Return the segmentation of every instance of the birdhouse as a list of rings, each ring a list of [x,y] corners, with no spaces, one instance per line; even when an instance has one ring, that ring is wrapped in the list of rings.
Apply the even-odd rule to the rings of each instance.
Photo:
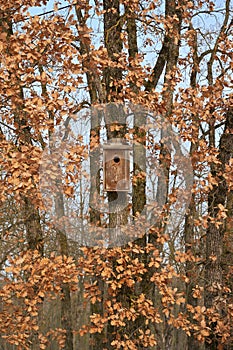
[[[130,150],[132,149],[130,145],[119,142],[113,142],[108,144],[103,145],[103,173],[104,187],[104,191],[130,191]]]

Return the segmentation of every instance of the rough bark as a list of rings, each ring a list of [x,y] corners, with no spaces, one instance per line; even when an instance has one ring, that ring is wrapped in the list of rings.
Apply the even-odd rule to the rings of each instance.
[[[122,68],[116,67],[114,66],[117,62],[119,58],[122,51],[123,44],[120,35],[122,27],[122,22],[120,14],[120,4],[119,0],[103,0],[104,16],[104,40],[105,46],[107,50],[109,59],[112,61],[112,65],[104,69],[104,82],[106,91],[107,101],[117,100],[119,99],[118,94],[121,90],[121,84],[119,83],[122,78]]]
[[[233,137],[232,133],[233,127],[233,110],[231,109],[226,112],[225,129],[220,139],[218,159],[220,163],[212,166],[212,176],[216,179],[217,183],[210,192],[208,198],[208,208],[209,220],[206,235],[206,255],[205,278],[205,304],[206,308],[214,308],[219,297],[221,297],[221,288],[223,280],[223,269],[222,265],[223,251],[223,240],[225,229],[224,220],[220,225],[215,222],[219,221],[218,216],[220,210],[219,206],[226,207],[226,202],[228,190],[226,180],[224,176],[225,167],[228,163],[233,154]],[[211,335],[210,337],[211,343],[207,341],[205,345],[206,349],[214,350],[218,349],[219,342],[216,336],[216,323],[210,321],[209,326],[211,329]],[[222,316],[220,312],[220,317]]]

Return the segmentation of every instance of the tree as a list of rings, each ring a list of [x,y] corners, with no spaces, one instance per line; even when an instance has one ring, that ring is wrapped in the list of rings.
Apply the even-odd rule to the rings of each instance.
[[[0,127],[1,167],[1,249],[0,326],[2,337],[1,344],[4,349],[74,349],[81,346],[83,350],[96,349],[228,349],[232,347],[232,173],[232,3],[228,0],[220,4],[216,1],[182,0],[144,1],[113,0],[55,3],[44,12],[43,6],[50,6],[48,1],[31,0],[1,2],[0,13],[1,87]],[[114,139],[123,139],[132,143],[131,168],[131,194],[102,191],[101,145]],[[135,239],[126,240],[128,234],[135,234]],[[119,247],[114,244],[120,238],[124,237]],[[106,213],[100,208],[109,207]],[[33,15],[36,8],[40,15]]]

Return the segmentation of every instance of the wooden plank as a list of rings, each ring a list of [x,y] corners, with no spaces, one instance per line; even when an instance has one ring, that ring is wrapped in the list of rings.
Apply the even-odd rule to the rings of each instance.
[[[130,168],[129,151],[124,149],[110,149],[104,149],[104,191],[129,191],[130,187]]]

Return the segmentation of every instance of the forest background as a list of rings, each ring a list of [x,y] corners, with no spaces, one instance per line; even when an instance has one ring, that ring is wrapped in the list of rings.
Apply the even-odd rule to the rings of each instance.
[[[233,349],[233,255],[233,142],[232,55],[233,1],[171,0],[92,0],[78,1],[0,0],[0,147],[1,187],[0,204],[0,317],[1,349],[52,349],[81,350],[128,349],[211,350]],[[116,191],[104,193],[100,168],[100,143],[113,139],[129,139],[132,144],[131,192],[122,199],[129,205],[104,213],[94,206],[97,193],[110,208],[116,200]],[[93,243],[88,239],[104,229],[117,235],[122,228],[124,233],[130,228],[136,227],[137,237],[121,244],[109,241]],[[62,167],[55,151],[59,125],[65,125],[65,135],[68,139],[72,124],[78,126],[78,137],[62,151]],[[78,238],[71,237],[59,224],[60,219],[67,216],[67,204],[71,200],[79,221]],[[176,213],[184,206],[180,204],[178,175],[181,170],[185,179],[185,168],[192,177],[192,185],[184,195],[186,207],[181,216]],[[162,204],[155,222],[148,222],[147,209],[150,189],[154,202]],[[46,193],[41,181],[47,177],[54,185],[49,187],[52,202],[46,206]],[[174,154],[177,143],[185,147],[181,166]],[[153,131],[157,126],[158,118],[166,123],[159,133],[160,139],[155,138]],[[127,105],[141,107],[132,111],[132,119],[128,124]],[[153,173],[153,160],[157,162],[162,178]],[[146,223],[139,227],[134,222]],[[153,116],[148,124],[148,114]]]

